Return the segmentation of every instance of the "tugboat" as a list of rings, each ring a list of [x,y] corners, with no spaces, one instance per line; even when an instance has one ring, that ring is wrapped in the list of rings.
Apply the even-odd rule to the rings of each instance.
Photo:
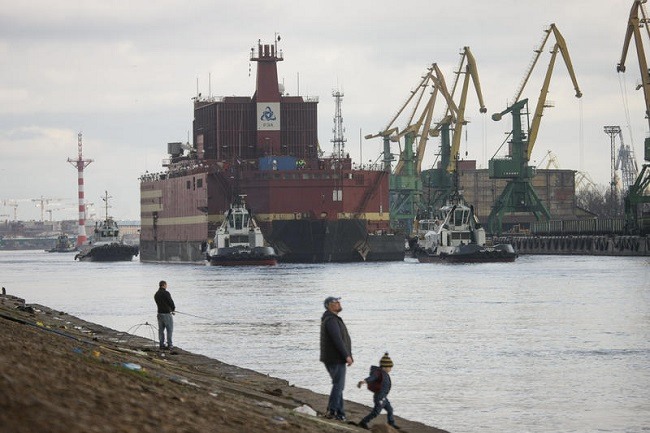
[[[224,221],[216,232],[211,246],[206,253],[206,258],[212,266],[272,266],[277,264],[277,255],[272,247],[264,245],[264,238],[261,230],[245,205],[245,195],[241,195],[236,203],[231,204],[230,208],[224,215]]]
[[[62,234],[57,237],[56,243],[54,247],[45,251],[50,252],[73,252],[77,250],[75,243],[67,234]]]
[[[119,227],[112,217],[108,217],[108,201],[109,197],[107,191],[102,199],[105,201],[106,214],[105,219],[102,224],[96,223],[93,239],[82,251],[75,256],[75,260],[84,261],[100,261],[104,262],[117,261],[131,261],[133,257],[138,255],[139,251],[138,247],[129,245],[123,243],[119,236]]]
[[[486,245],[486,238],[485,231],[474,212],[473,206],[468,206],[460,193],[456,191],[439,211],[435,218],[418,221],[417,242],[414,249],[414,256],[422,263],[444,262],[459,263],[513,262],[518,256],[511,244]]]

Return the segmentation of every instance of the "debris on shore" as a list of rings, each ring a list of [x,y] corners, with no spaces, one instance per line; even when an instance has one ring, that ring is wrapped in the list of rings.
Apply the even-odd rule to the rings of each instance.
[[[0,339],[0,402],[0,432],[27,433],[47,431],[53,433],[122,432],[126,433],[207,432],[245,432],[268,433],[279,431],[309,433],[353,432],[365,430],[350,424],[325,418],[321,415],[327,404],[327,396],[290,385],[287,381],[223,363],[217,360],[175,348],[171,351],[160,351],[152,340],[110,329],[40,305],[26,304],[24,300],[4,293],[0,298],[0,331],[4,337]],[[397,417],[397,421],[404,431],[411,433],[447,433],[442,430]],[[348,417],[353,420],[361,419],[371,408],[352,402],[346,402]],[[375,432],[394,432],[385,422],[382,414],[370,428]]]

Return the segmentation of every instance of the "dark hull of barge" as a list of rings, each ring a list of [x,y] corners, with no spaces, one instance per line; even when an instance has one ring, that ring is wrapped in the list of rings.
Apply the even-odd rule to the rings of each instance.
[[[141,181],[141,219],[140,260],[146,262],[203,262],[207,239],[213,238],[231,201],[232,192],[235,188],[247,196],[246,200],[267,241],[277,251],[280,262],[314,263],[323,262],[397,261],[405,259],[405,237],[390,230],[388,213],[382,211],[387,205],[388,173],[380,171],[352,170],[348,161],[341,170],[334,171],[327,169],[271,171],[253,170],[238,173],[237,185],[227,177],[221,164],[199,167],[187,173],[167,174],[161,178]],[[333,191],[340,191],[345,200],[332,200]]]

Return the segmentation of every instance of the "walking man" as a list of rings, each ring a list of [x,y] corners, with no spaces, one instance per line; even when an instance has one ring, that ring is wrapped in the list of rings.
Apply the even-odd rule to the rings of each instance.
[[[345,384],[346,366],[351,366],[353,362],[351,347],[351,340],[347,329],[339,314],[342,310],[340,298],[329,297],[324,300],[325,311],[321,319],[320,344],[320,361],[324,363],[332,381],[332,387],[329,399],[326,416],[342,421],[346,420],[344,407],[343,392]]]
[[[167,348],[171,350],[173,347],[172,333],[173,334],[173,315],[175,311],[175,306],[170,293],[166,290],[167,286],[166,281],[159,281],[159,288],[154,297],[154,299],[157,305],[157,314],[159,338],[160,350]],[[167,334],[167,345],[165,345],[165,329]]]

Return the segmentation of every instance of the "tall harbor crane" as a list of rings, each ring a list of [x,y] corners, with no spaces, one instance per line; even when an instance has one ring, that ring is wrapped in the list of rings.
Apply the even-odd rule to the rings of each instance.
[[[647,0],[635,0],[631,8],[620,61],[617,65],[617,72],[626,72],[625,62],[632,37],[634,37],[636,51],[641,78],[641,84],[637,87],[643,91],[645,103],[645,116],[650,123],[650,73],[647,60],[643,46],[643,35],[640,28],[644,28],[646,37],[650,39],[649,23],[645,9],[643,5]],[[646,137],[644,143],[644,158],[645,162],[635,181],[628,189],[624,201],[626,225],[627,231],[632,234],[647,234],[650,230],[650,222],[644,216],[650,203],[650,196],[648,189],[650,182],[650,137]]]
[[[610,136],[611,148],[610,153],[611,157],[610,168],[611,166],[610,183],[610,194],[614,203],[618,203],[619,192],[619,188],[623,191],[623,195],[632,187],[638,175],[638,169],[633,150],[630,146],[625,144],[621,127],[617,125],[613,126],[605,126],[604,131]],[[620,144],[617,148],[617,137]]]
[[[584,171],[576,171],[575,178],[575,187],[576,191],[587,190],[598,192],[598,188],[596,184],[588,173]]]
[[[13,209],[13,221],[17,221],[17,210],[20,202],[27,202],[32,200],[30,199],[3,199],[2,202],[3,206],[10,207],[14,208]]]
[[[57,206],[61,204],[60,202],[66,199],[58,198],[46,198],[43,196],[37,199],[31,199],[31,201],[35,203],[35,206],[40,208],[41,219],[40,220],[42,223],[44,220],[44,214],[50,211],[46,208],[49,206]]]
[[[500,234],[502,230],[502,219],[505,212],[521,212],[532,213],[537,220],[551,218],[550,212],[539,198],[534,189],[531,182],[535,174],[535,167],[529,165],[530,157],[536,141],[544,108],[548,106],[546,100],[555,62],[558,51],[562,56],[574,86],[576,98],[580,98],[582,94],[579,88],[565,40],[555,25],[551,24],[545,32],[542,42],[537,50],[511,105],[501,112],[492,115],[493,120],[498,121],[507,113],[512,113],[512,130],[508,136],[510,140],[509,152],[506,158],[491,158],[489,162],[489,178],[494,179],[509,179],[507,185],[492,207],[488,220],[488,232]],[[519,99],[542,52],[552,34],[556,41],[551,51],[551,57],[533,116],[532,122],[529,123],[528,99]],[[527,125],[522,125],[524,120]]]
[[[451,158],[446,166],[447,173],[451,174],[456,171],[457,157],[459,152],[463,126],[467,123],[465,116],[465,111],[470,78],[474,86],[480,107],[478,112],[486,114],[487,110],[485,106],[482,94],[476,61],[469,47],[465,46],[461,55],[461,61],[452,93],[452,98],[455,92],[459,77],[464,74],[462,87],[459,99],[458,108],[455,123],[452,144],[450,151]]]
[[[548,170],[552,167],[556,169],[559,169],[560,167],[558,163],[557,157],[551,150],[547,150],[547,151],[546,155],[539,161],[540,166],[546,159],[546,165],[545,169]]]
[[[615,169],[621,171],[622,189],[627,192],[634,183],[638,175],[638,168],[633,149],[628,145],[624,144],[622,134],[620,137],[620,146],[616,154]]]
[[[443,205],[458,186],[454,186],[454,181],[462,134],[462,129],[467,123],[465,112],[470,80],[474,86],[480,107],[478,112],[487,113],[482,94],[476,61],[469,47],[465,46],[461,54],[461,58],[450,96],[446,99],[453,101],[461,76],[464,76],[457,105],[454,103],[448,104],[447,112],[441,121],[431,131],[431,135],[440,135],[441,141],[439,158],[440,162],[439,168],[433,168],[422,172],[423,182],[430,192],[428,203],[429,209],[437,210]]]
[[[422,162],[431,130],[433,115],[438,95],[442,94],[455,113],[457,109],[451,98],[442,74],[438,66],[434,63],[427,71],[405,102],[383,130],[375,134],[365,135],[366,140],[382,136],[384,145],[384,169],[389,172],[393,156],[390,149],[390,142],[400,143],[400,139],[404,137],[404,148],[400,150],[399,159],[392,173],[390,180],[390,207],[391,223],[394,228],[402,229],[406,233],[410,233],[414,221],[421,207],[422,184],[420,178]],[[396,124],[404,112],[408,113],[406,123],[402,130]],[[425,98],[428,91],[430,96]]]

